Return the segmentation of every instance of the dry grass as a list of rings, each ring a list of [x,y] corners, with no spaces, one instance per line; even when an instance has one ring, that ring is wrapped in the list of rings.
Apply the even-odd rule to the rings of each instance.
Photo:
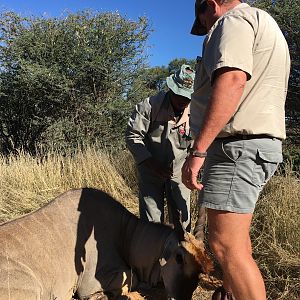
[[[46,158],[34,158],[24,153],[7,158],[0,157],[0,221],[8,220],[29,212],[39,207],[61,193],[71,188],[88,187],[95,187],[103,190],[122,202],[126,207],[134,213],[138,212],[137,199],[137,190],[135,170],[131,156],[125,151],[116,155],[108,154],[98,150],[94,147],[87,147],[83,150],[79,150],[75,153],[63,156],[55,152],[48,153]],[[284,299],[293,300],[300,299],[300,203],[300,179],[287,168],[282,173],[275,176],[267,186],[258,203],[253,223],[252,236],[254,247],[254,254],[264,275],[268,292],[268,299]],[[204,284],[195,291],[193,299],[203,300],[210,299],[214,284]],[[159,291],[154,291],[154,296],[149,295],[148,299],[158,300]],[[192,208],[194,220],[196,216],[196,208],[194,204]]]
[[[254,248],[254,254],[264,275],[267,288],[269,293],[269,299],[286,299],[293,300],[300,299],[300,196],[300,180],[292,172],[288,166],[281,173],[274,177],[266,187],[257,206],[256,213],[253,223],[252,237]]]
[[[136,197],[116,170],[110,156],[92,147],[88,147],[84,150],[79,150],[71,155],[63,156],[56,152],[48,153],[47,158],[34,158],[27,154],[21,152],[18,156],[4,157],[0,157],[0,221],[5,221],[27,213],[39,207],[52,199],[61,193],[72,188],[89,187],[93,187],[101,189],[119,200],[129,209],[136,214],[138,208],[134,205]]]

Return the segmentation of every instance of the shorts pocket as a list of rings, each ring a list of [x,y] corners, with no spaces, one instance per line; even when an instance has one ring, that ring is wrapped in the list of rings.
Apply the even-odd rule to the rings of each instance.
[[[279,164],[282,160],[282,154],[279,152],[275,152],[263,150],[257,150],[257,156],[253,177],[253,183],[262,188],[269,180],[274,174]]]
[[[264,161],[274,163],[278,163],[282,162],[283,159],[282,154],[281,152],[275,152],[264,150],[258,149],[257,152],[258,157]]]
[[[225,156],[230,160],[234,162],[235,162],[241,157],[242,157],[244,150],[244,141],[240,140],[238,141],[229,142],[227,141],[222,141],[222,151]]]

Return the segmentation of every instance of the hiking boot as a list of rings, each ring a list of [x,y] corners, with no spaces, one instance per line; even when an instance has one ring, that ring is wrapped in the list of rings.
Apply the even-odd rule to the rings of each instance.
[[[235,299],[232,294],[232,293],[225,290],[223,286],[222,286],[218,288],[217,288],[213,294],[212,296],[212,300],[235,300]]]

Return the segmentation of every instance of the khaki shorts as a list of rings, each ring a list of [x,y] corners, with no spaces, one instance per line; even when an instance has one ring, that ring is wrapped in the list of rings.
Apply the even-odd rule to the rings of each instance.
[[[199,194],[199,204],[212,209],[241,213],[253,213],[259,194],[266,183],[275,172],[279,163],[282,162],[282,145],[281,140],[273,138],[239,139],[230,138],[216,139],[210,147],[208,151],[201,180],[204,185],[203,189]]]

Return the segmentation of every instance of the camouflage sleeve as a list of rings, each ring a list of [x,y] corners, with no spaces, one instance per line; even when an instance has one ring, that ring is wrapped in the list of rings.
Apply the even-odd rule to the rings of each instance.
[[[135,109],[131,116],[127,125],[127,128],[125,138],[126,143],[128,148],[132,154],[134,158],[136,163],[139,164],[146,159],[152,156],[148,150],[144,142],[146,136],[150,126],[151,120],[150,122],[151,116],[151,106],[148,98],[142,102],[138,103],[135,107]]]

